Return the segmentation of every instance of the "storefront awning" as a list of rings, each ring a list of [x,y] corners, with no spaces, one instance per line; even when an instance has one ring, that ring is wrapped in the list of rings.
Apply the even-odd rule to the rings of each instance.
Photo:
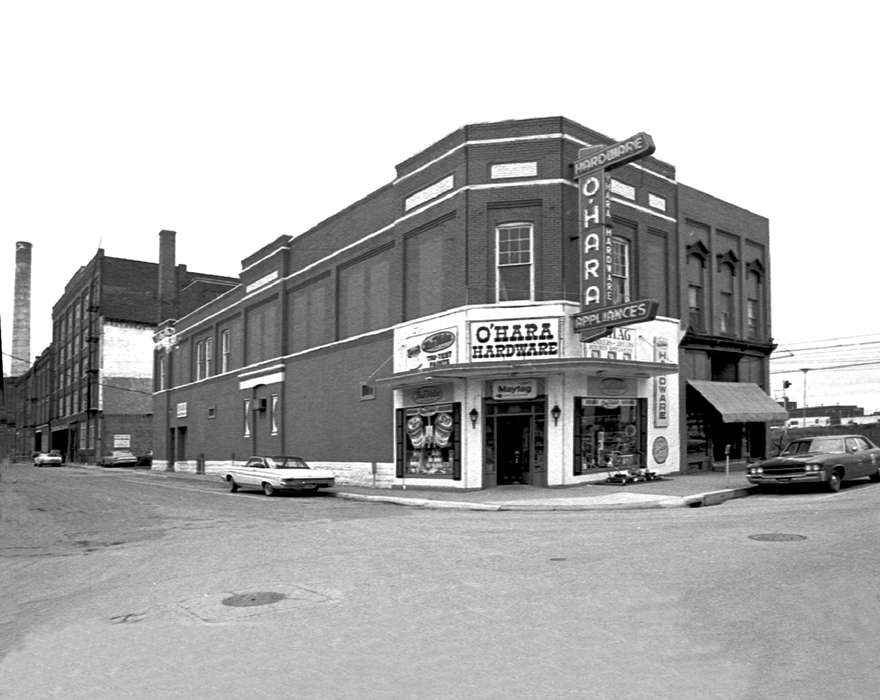
[[[688,380],[688,384],[701,394],[721,415],[723,423],[759,422],[784,422],[789,414],[761,389],[757,384],[751,383],[725,382],[698,380]]]
[[[378,383],[391,384],[393,388],[410,386],[434,380],[474,378],[492,378],[518,376],[536,376],[573,369],[580,370],[590,374],[625,377],[646,378],[676,374],[679,369],[677,364],[594,358],[584,359],[555,359],[542,361],[453,364],[398,373],[374,380]]]

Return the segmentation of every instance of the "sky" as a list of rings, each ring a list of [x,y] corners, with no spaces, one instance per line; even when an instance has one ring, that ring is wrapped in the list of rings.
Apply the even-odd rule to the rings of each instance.
[[[157,261],[159,230],[177,230],[177,261],[198,272],[237,276],[243,258],[281,234],[296,235],[394,179],[395,165],[467,123],[561,115],[619,140],[643,130],[657,143],[655,156],[676,166],[679,181],[766,217],[770,220],[773,337],[779,346],[771,366],[771,395],[781,396],[783,379],[792,381],[789,398],[802,403],[805,378],[808,404],[853,404],[880,411],[880,315],[872,311],[878,276],[870,209],[880,146],[876,136],[878,45],[870,2],[759,2],[520,2],[280,2],[266,1],[64,1],[0,2],[0,315],[4,352],[11,350],[15,241],[33,243],[31,357],[51,343],[51,309],[70,277],[102,247],[108,256]],[[825,369],[876,359],[878,364]]]

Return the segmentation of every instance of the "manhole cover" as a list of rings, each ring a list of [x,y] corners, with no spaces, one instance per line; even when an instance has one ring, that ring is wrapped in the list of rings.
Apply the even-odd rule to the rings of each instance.
[[[768,533],[764,534],[749,535],[749,539],[760,541],[784,542],[799,541],[807,539],[806,536],[796,534],[780,533]]]
[[[282,593],[272,592],[253,592],[233,595],[226,598],[221,601],[223,605],[234,607],[245,607],[266,605],[278,602],[288,597]]]

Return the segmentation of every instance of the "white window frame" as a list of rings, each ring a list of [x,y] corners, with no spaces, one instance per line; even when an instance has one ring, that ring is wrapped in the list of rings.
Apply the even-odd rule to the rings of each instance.
[[[279,432],[278,422],[280,403],[279,394],[271,394],[270,401],[270,435],[277,435]]]
[[[212,336],[204,340],[205,351],[204,349],[205,357],[205,377],[210,377],[213,373],[213,357],[214,353],[213,350],[214,340]]]
[[[519,228],[528,228],[529,234],[528,240],[529,244],[529,295],[528,299],[516,300],[505,300],[508,301],[534,301],[535,294],[534,283],[535,270],[534,237],[534,223],[530,222],[510,222],[496,225],[495,230],[495,297],[496,303],[500,302],[500,291],[501,287],[500,280],[500,268],[505,267],[516,267],[524,265],[524,263],[500,263],[500,240],[502,231]]]
[[[196,361],[195,365],[196,373],[196,381],[200,380],[204,378],[204,369],[205,349],[203,341],[196,341],[195,346]]]
[[[229,329],[225,329],[221,331],[221,373],[225,373],[230,370],[231,348],[231,333]]]
[[[250,420],[251,412],[251,399],[243,399],[244,419],[244,431],[243,436],[248,439],[251,435],[251,424]]]
[[[165,390],[167,387],[167,377],[168,357],[166,354],[162,354],[159,358],[159,390]]]
[[[612,236],[612,250],[614,250],[614,246],[621,243],[625,252],[624,271],[624,275],[613,274],[613,263],[612,266],[612,277],[616,279],[624,279],[626,282],[624,286],[624,298],[615,303],[628,303],[631,299],[632,294],[631,283],[632,279],[631,250],[632,246],[629,239],[619,236]]]

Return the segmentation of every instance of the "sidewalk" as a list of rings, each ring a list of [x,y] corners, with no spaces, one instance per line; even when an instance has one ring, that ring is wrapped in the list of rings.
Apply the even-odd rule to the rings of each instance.
[[[376,489],[342,485],[331,489],[337,497],[353,500],[394,503],[413,507],[494,511],[562,511],[693,507],[716,505],[730,499],[748,496],[756,487],[750,484],[742,471],[731,472],[729,478],[722,472],[704,472],[692,474],[671,474],[658,481],[633,483],[625,485],[599,482],[564,488],[542,488],[520,485],[502,486],[478,491],[458,492],[450,490],[438,491],[421,488],[391,489]]]
[[[748,482],[743,471],[732,471],[728,477],[723,471],[665,475],[661,480],[626,484],[608,484],[603,481],[563,488],[543,488],[521,485],[501,486],[489,489],[459,492],[451,489],[437,490],[421,488],[372,488],[339,484],[332,489],[322,490],[321,494],[355,501],[391,503],[410,507],[491,511],[568,511],[691,507],[716,505],[730,499],[746,497],[757,488]],[[219,490],[224,486],[219,476],[125,468],[107,468],[75,465],[110,472],[138,473],[160,478],[177,478],[217,484]]]

